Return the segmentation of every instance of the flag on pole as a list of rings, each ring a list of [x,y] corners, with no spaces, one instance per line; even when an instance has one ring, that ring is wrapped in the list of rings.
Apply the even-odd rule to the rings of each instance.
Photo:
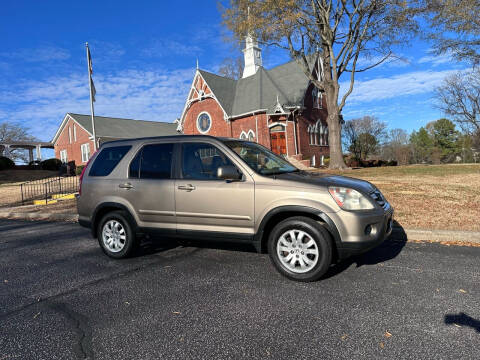
[[[92,77],[93,72],[91,55],[90,52],[89,48],[88,43],[86,43],[87,61],[88,72],[89,78],[90,98],[91,116],[92,128],[92,132],[94,147],[94,152],[96,152],[98,147],[96,134],[95,131],[95,124],[94,107],[93,102],[95,102],[96,89],[95,88]]]
[[[87,46],[87,55],[88,63],[89,77],[91,92],[92,101],[95,102],[96,89],[95,88],[92,76],[93,72],[92,61],[91,54],[88,45]]]

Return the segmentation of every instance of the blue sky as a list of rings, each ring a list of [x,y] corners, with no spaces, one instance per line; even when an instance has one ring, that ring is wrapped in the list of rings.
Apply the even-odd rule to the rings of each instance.
[[[0,18],[0,33],[3,37],[0,52],[0,122],[11,121],[27,125],[33,134],[42,140],[50,141],[66,112],[89,113],[88,87],[85,51],[85,41],[89,42],[92,54],[97,98],[94,111],[99,115],[172,122],[180,116],[193,75],[197,58],[202,69],[216,72],[224,57],[241,55],[239,48],[224,40],[229,35],[221,24],[221,18],[216,1],[126,1],[122,0],[110,1],[33,1],[16,0],[2,3]],[[418,40],[395,50],[407,61],[391,61],[379,67],[358,75],[355,89],[344,111],[344,118],[349,119],[365,115],[374,115],[388,124],[389,128],[403,128],[410,132],[443,115],[433,106],[432,90],[439,85],[445,76],[466,68],[465,64],[458,63],[447,56],[433,56],[429,54],[429,44]],[[281,50],[263,48],[264,67],[269,68],[289,60],[288,54]]]

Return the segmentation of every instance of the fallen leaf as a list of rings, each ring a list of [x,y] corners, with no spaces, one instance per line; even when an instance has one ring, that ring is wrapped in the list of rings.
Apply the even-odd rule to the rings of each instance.
[[[33,319],[35,319],[39,316],[41,312],[39,312],[33,316]]]
[[[461,326],[455,323],[454,324],[455,326],[459,328],[461,327]]]
[[[345,340],[347,338],[347,334],[343,334],[345,335],[341,336],[341,340]]]
[[[380,348],[384,349],[382,348],[384,348],[384,343],[382,342],[380,342]]]
[[[176,311],[174,311],[173,314],[180,314],[180,312]]]
[[[129,305],[131,304],[127,301],[125,301],[126,306],[127,305]]]
[[[8,283],[8,280],[4,280],[4,283]]]
[[[463,293],[467,293],[467,291],[463,289],[459,289],[459,292]]]
[[[389,338],[393,335],[389,332],[387,330],[384,335],[385,335],[385,337]]]

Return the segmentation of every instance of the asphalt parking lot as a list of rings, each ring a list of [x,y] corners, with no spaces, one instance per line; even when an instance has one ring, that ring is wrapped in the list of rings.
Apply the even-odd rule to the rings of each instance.
[[[362,256],[332,268],[322,281],[307,284],[288,281],[275,271],[267,255],[256,254],[248,248],[227,246],[212,248],[193,246],[183,247],[176,244],[146,243],[137,257],[120,261],[107,258],[86,230],[75,224],[0,220],[0,359],[150,359],[305,358],[342,358],[476,359],[480,358],[480,248],[388,241],[380,247]]]

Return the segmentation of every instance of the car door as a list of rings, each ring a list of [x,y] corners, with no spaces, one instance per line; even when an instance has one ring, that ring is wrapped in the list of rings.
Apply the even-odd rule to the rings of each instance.
[[[244,172],[222,151],[214,145],[206,142],[190,142],[181,144],[179,175],[175,183],[175,193],[177,232],[179,236],[195,236],[203,234],[212,237],[224,237],[232,239],[250,239],[254,232],[254,182],[248,173]],[[217,168],[224,165],[234,165],[243,175],[243,179],[239,181],[227,181],[217,177]]]
[[[176,228],[174,190],[175,181],[172,177],[174,143],[154,143],[144,145],[138,152],[129,165],[129,175],[128,180],[118,186],[124,190],[123,197],[127,199],[133,206],[142,227],[162,229],[175,233]]]

